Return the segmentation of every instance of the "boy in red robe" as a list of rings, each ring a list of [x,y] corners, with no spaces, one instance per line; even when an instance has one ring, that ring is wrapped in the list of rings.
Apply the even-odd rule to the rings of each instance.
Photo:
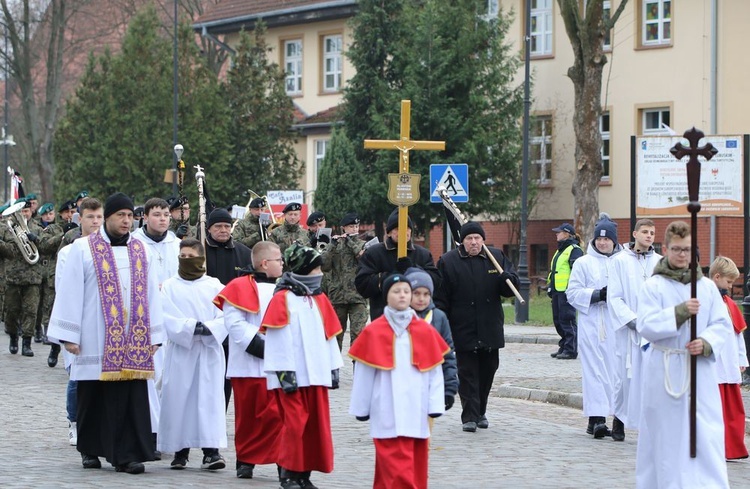
[[[411,306],[412,292],[409,280],[402,274],[393,274],[384,279],[382,289],[387,305],[382,316],[366,326],[348,352],[355,361],[355,365],[350,412],[360,421],[370,421],[370,432],[375,444],[376,461],[373,487],[378,489],[401,488],[427,489],[429,440],[430,433],[428,419],[443,415],[445,408],[442,363],[450,348],[435,328],[417,316]]]
[[[744,318],[739,308],[732,298],[730,293],[732,285],[739,275],[739,271],[733,261],[727,257],[717,256],[711,266],[709,272],[710,277],[717,286],[727,307],[734,328],[732,337],[717,355],[716,362],[716,368],[722,402],[725,431],[725,455],[727,460],[732,460],[748,458],[748,451],[744,443],[745,433],[745,413],[741,389],[742,373],[748,365],[743,335],[746,325]]]
[[[264,369],[267,374],[268,388],[274,391],[279,403],[281,422],[278,463],[281,468],[281,488],[316,487],[309,481],[312,470],[328,473],[333,471],[333,446],[330,425],[328,389],[338,389],[339,369],[343,364],[336,337],[343,332],[332,304],[321,290],[322,273],[321,269],[322,257],[315,249],[294,243],[284,251],[284,263],[290,271],[284,273],[277,284],[275,293],[264,316],[262,324],[266,334]]]

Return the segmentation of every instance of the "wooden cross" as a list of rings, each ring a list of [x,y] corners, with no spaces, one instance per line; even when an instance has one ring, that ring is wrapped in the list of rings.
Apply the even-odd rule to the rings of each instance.
[[[410,139],[410,122],[411,100],[402,100],[401,105],[400,128],[400,139],[396,140],[372,140],[368,139],[364,141],[364,149],[395,149],[400,151],[399,160],[399,174],[407,174],[409,171],[409,151],[414,150],[436,150],[441,151],[445,149],[445,141],[418,141]],[[408,205],[399,205],[398,222],[398,241],[397,258],[406,257],[407,242],[406,233],[408,222]]]
[[[719,152],[710,142],[701,147],[697,146],[704,136],[703,132],[694,127],[684,133],[683,137],[689,141],[690,146],[686,147],[678,142],[669,152],[679,160],[686,156],[690,156],[687,165],[687,178],[689,202],[687,208],[691,215],[691,260],[690,264],[691,278],[691,298],[697,298],[697,230],[698,226],[697,215],[701,207],[699,200],[700,174],[701,164],[697,156],[702,156],[708,161]],[[691,390],[690,399],[690,458],[696,458],[696,418],[697,396],[697,379],[696,375],[697,357],[691,354],[690,363],[690,386]],[[690,342],[695,341],[697,334],[697,317],[693,314],[690,319]]]

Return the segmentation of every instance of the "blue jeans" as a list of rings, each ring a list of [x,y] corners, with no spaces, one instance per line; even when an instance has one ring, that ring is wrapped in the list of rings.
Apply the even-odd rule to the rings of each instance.
[[[77,398],[77,381],[68,380],[67,387],[66,407],[67,411],[67,419],[72,423],[76,422]]]

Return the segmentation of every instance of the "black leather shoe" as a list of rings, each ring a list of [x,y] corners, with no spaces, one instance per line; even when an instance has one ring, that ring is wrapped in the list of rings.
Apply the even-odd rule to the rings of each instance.
[[[9,352],[12,354],[17,354],[18,350],[18,336],[14,335],[12,335],[11,337],[10,335]]]
[[[101,463],[98,457],[93,456],[85,454],[81,454],[82,458],[82,465],[84,469],[97,469],[101,468]]]
[[[487,419],[485,415],[480,416],[480,420],[476,423],[477,427],[477,428],[484,429],[488,429],[489,425],[488,419]]]
[[[145,467],[143,463],[137,462],[129,462],[129,463],[116,466],[115,468],[116,472],[124,472],[130,474],[140,474],[145,471]]]
[[[593,435],[595,439],[600,439],[611,435],[611,433],[607,427],[605,423],[596,423],[593,428]]]
[[[624,441],[625,437],[624,425],[621,420],[620,421],[616,416],[613,421],[613,426],[611,435],[614,441]]]
[[[575,359],[577,358],[577,354],[575,353],[563,352],[558,354],[555,358],[559,360],[566,360]]]
[[[477,423],[472,421],[464,423],[463,422],[462,430],[465,432],[476,432],[477,428]]]
[[[47,363],[50,368],[54,368],[58,362],[58,358],[60,350],[60,346],[53,344],[50,349],[50,352],[47,361]]]
[[[559,350],[549,355],[553,358],[556,358],[561,352],[562,354],[562,349],[557,349]]]
[[[24,337],[22,340],[22,355],[24,356],[31,357],[35,356],[31,348],[31,338],[29,337]]]
[[[252,479],[253,477],[254,464],[248,464],[239,462],[237,463],[236,474],[237,478],[246,479]]]

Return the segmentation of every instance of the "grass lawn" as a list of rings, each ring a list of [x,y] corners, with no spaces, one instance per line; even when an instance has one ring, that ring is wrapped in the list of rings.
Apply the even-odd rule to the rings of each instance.
[[[539,325],[540,326],[549,326],[553,325],[551,299],[544,294],[538,295],[533,292],[530,295],[529,311],[528,315],[529,319],[526,325],[531,326]],[[505,309],[506,320],[514,318],[515,299],[513,298],[504,304]]]

